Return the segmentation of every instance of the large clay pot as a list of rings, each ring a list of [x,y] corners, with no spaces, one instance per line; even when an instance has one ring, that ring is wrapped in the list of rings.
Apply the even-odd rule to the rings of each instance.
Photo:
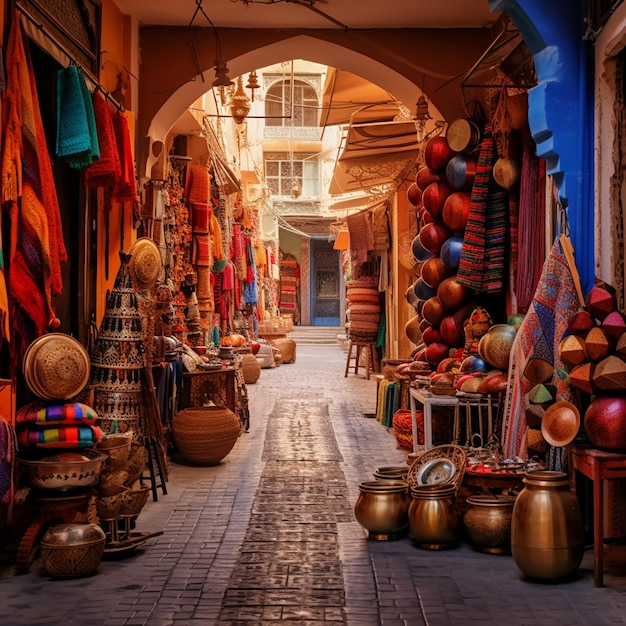
[[[172,423],[172,432],[175,444],[184,458],[192,464],[203,465],[216,465],[230,452],[237,440],[241,431],[240,419],[229,408],[220,406],[186,408],[180,411],[174,416]]]
[[[374,540],[388,540],[397,539],[406,535],[408,528],[408,518],[409,498],[408,483],[403,480],[392,480],[365,481],[359,484],[359,496],[355,505],[355,516],[357,520],[368,532],[368,538]]]
[[[584,416],[584,425],[585,431],[591,443],[597,448],[615,451],[621,451],[626,450],[626,397],[598,396],[589,404]]]
[[[515,500],[513,496],[482,494],[467,497],[467,503],[468,507],[463,519],[465,529],[469,538],[477,549],[484,552],[496,554],[510,553],[511,537],[511,521]]]
[[[530,578],[547,581],[562,579],[572,574],[580,565],[584,552],[583,527],[581,514],[577,499],[570,491],[566,473],[546,470],[527,472],[523,480],[525,487],[518,496],[514,506],[511,524],[511,549],[514,560],[519,569]]]
[[[449,547],[457,541],[457,535],[459,516],[455,498],[456,486],[448,484],[440,484],[436,485],[423,485],[411,490],[412,499],[408,513],[410,534],[419,546],[428,549],[440,549]]]
[[[478,346],[478,353],[484,360],[495,368],[504,370],[508,369],[510,353],[517,333],[516,329],[512,326],[508,324],[494,324],[480,340]]]

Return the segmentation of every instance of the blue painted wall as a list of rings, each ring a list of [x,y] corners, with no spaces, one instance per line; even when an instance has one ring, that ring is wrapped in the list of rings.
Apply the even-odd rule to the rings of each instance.
[[[593,286],[594,276],[593,133],[593,52],[591,44],[583,39],[585,9],[583,0],[489,0],[491,11],[506,11],[512,18],[533,55],[539,85],[529,91],[529,117],[530,127],[537,144],[538,154],[547,160],[549,174],[553,175],[558,185],[561,203],[566,207],[569,224],[569,232],[575,250],[576,262],[585,294]]]

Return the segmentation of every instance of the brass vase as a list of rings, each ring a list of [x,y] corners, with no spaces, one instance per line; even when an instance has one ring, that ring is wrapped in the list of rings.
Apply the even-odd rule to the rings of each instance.
[[[518,496],[514,506],[511,524],[511,549],[514,560],[519,569],[530,578],[546,581],[555,580],[567,577],[578,568],[582,560],[584,550],[582,518],[578,502],[569,489],[569,483],[566,473],[548,470],[528,471],[523,480],[525,487]]]
[[[393,540],[405,536],[408,530],[408,519],[409,497],[408,482],[400,480],[376,480],[359,483],[359,496],[355,505],[355,516],[357,520],[368,532],[368,538],[374,540]]]
[[[457,533],[459,522],[459,514],[456,502],[456,486],[448,484],[418,486],[411,490],[412,496],[408,514],[409,520],[409,532],[417,544],[421,547],[434,550],[450,547],[457,541]]]
[[[407,464],[402,466],[385,466],[377,468],[373,473],[373,476],[378,480],[406,480],[408,475],[408,468]]]
[[[502,495],[496,496],[488,494],[472,495],[467,498],[467,508],[463,520],[466,533],[476,549],[486,553],[501,554],[510,552],[511,544],[511,522],[515,497]]]

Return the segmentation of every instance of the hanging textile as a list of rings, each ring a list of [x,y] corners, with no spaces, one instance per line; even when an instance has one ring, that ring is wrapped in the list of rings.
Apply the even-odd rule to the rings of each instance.
[[[371,210],[372,216],[373,243],[375,251],[387,251],[390,247],[389,223],[387,205],[383,203]]]
[[[185,199],[190,209],[192,230],[195,233],[208,233],[210,228],[211,211],[210,204],[210,180],[209,173],[206,167],[199,165],[192,165],[189,169],[187,174],[185,194]]]
[[[50,297],[62,293],[61,263],[67,260],[57,196],[30,59],[23,43],[19,12],[14,11],[7,47],[7,88],[3,95],[3,126],[5,130],[2,159],[2,199],[4,215],[10,220],[10,243],[8,271],[8,291],[10,295],[11,327],[21,338],[22,348],[47,331],[50,320],[55,316]],[[12,367],[16,367],[18,360],[18,346],[13,346]]]
[[[374,249],[374,240],[371,221],[371,213],[368,211],[361,211],[361,212],[351,215],[346,218],[350,239],[350,255],[354,263],[362,263],[367,261],[368,251]]]
[[[563,367],[558,354],[558,345],[566,332],[569,319],[581,308],[575,277],[565,255],[561,242],[557,237],[554,243],[549,257],[546,262],[531,305],[517,333],[511,353],[507,391],[502,426],[503,449],[506,457],[526,456],[526,431],[525,398],[533,385],[524,375],[526,366],[533,358],[549,362],[553,367],[552,380],[546,381],[556,386],[557,390],[556,399],[573,401],[570,386],[557,374]]]
[[[471,196],[469,214],[465,231],[457,278],[458,282],[478,292],[493,292],[503,290],[504,276],[506,233],[507,193],[493,181],[492,172],[494,161],[494,145],[490,124],[486,124],[484,129],[483,140],[481,144]]]
[[[523,145],[522,168],[520,182],[518,264],[525,270],[517,273],[516,282],[516,295],[519,312],[523,313],[527,311],[541,275],[546,254],[545,236],[546,222],[546,204],[545,200],[546,168],[545,160],[536,156],[536,147],[529,128],[522,130]]]
[[[100,154],[100,158],[85,168],[84,179],[87,187],[106,187],[112,191],[121,176],[121,167],[111,113],[105,98],[100,91],[96,90],[92,95],[92,99]]]
[[[79,169],[88,166],[100,157],[100,153],[94,112],[91,95],[86,84],[85,78],[76,66],[71,65],[61,69],[57,73],[57,121],[56,154],[67,162],[70,167]]]
[[[121,175],[116,186],[114,193],[114,198],[116,201],[123,202],[129,201],[135,203],[137,198],[134,160],[132,150],[131,138],[127,118],[123,113],[117,112],[113,117],[113,125],[119,157],[121,169]]]

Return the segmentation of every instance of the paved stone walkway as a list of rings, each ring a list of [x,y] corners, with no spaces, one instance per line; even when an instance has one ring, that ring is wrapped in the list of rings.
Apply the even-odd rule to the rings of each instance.
[[[480,554],[464,543],[451,550],[431,551],[417,548],[409,538],[387,542],[369,542],[352,512],[360,481],[369,480],[377,466],[402,464],[404,457],[390,431],[365,415],[375,412],[376,382],[351,375],[344,379],[345,353],[333,346],[299,346],[296,363],[262,371],[259,381],[250,387],[251,427],[220,465],[213,467],[190,467],[177,458],[171,464],[167,495],[147,504],[137,521],[137,530],[164,532],[124,559],[104,560],[96,576],[71,580],[51,580],[37,560],[28,574],[17,576],[10,570],[0,572],[0,625],[79,626],[264,625],[276,623],[303,626],[340,623],[350,626],[529,626],[626,624],[626,557],[622,551],[612,551],[606,564],[605,589],[593,588],[592,553],[588,549],[577,577],[564,584],[536,584],[523,579],[510,556]]]

